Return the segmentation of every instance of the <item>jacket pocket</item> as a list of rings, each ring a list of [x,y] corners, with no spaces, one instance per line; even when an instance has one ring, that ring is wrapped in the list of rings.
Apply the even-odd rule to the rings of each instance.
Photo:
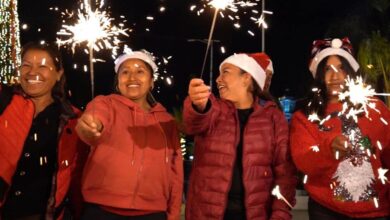
[[[168,170],[166,165],[164,164],[152,162],[148,163],[148,162],[144,164],[144,168],[140,176],[140,185],[138,195],[139,196],[147,200],[159,200],[164,199],[168,200],[169,196],[170,188],[170,184]]]

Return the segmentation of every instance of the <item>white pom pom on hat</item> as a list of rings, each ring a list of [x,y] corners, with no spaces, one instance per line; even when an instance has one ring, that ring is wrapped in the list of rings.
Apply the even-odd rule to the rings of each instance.
[[[253,53],[251,54],[241,53],[239,54],[234,54],[224,60],[220,65],[220,71],[221,69],[223,64],[228,63],[232,64],[238,67],[251,75],[261,89],[263,89],[265,84],[266,76],[265,70],[270,70],[273,74],[273,68],[271,59],[264,53]]]
[[[349,63],[355,72],[356,71],[358,70],[360,66],[356,60],[352,55],[350,51],[344,48],[344,44],[349,44],[349,42],[348,38],[343,39],[343,41],[337,38],[335,38],[324,49],[318,50],[312,49],[315,51],[314,56],[311,61],[309,67],[309,69],[314,77],[315,77],[319,63],[325,58],[332,55],[337,55],[342,57],[346,59]],[[313,47],[316,47],[316,41],[313,42]]]
[[[153,59],[152,55],[147,52],[141,51],[131,51],[120,56],[114,61],[115,65],[115,72],[118,73],[119,68],[122,63],[129,59],[139,59],[143,61],[148,64],[152,69],[154,74],[158,69],[158,68],[156,64]]]

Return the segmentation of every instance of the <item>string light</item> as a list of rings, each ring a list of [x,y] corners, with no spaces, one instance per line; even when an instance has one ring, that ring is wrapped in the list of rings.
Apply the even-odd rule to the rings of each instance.
[[[19,56],[20,52],[20,43],[19,26],[19,22],[17,6],[17,0],[0,0],[0,26],[2,27],[0,30],[0,82],[5,84],[14,82],[14,74],[16,69],[20,64],[20,60]]]

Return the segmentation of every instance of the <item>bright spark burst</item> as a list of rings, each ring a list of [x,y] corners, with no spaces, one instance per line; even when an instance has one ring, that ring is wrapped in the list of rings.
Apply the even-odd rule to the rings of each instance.
[[[390,96],[390,94],[384,93],[376,93],[374,89],[371,86],[364,83],[362,77],[358,76],[355,80],[349,77],[345,81],[345,86],[341,86],[344,92],[339,92],[338,95],[339,101],[343,102],[342,103],[342,110],[338,116],[343,115],[348,118],[353,118],[357,122],[359,115],[364,113],[365,117],[370,119],[368,110],[371,109],[379,113],[380,115],[380,110],[376,109],[376,105],[374,95],[383,96]],[[308,120],[312,122],[320,121],[320,125],[321,125],[332,117],[329,115],[324,119],[319,118],[316,111],[308,116]],[[388,123],[385,119],[381,117],[380,119],[386,126]],[[319,88],[313,88],[311,92],[320,92]]]
[[[306,184],[307,183],[308,175],[304,175],[303,184]]]
[[[234,0],[213,0],[209,2],[208,5],[210,5],[217,9],[222,10],[227,9],[225,8],[229,8],[231,10],[237,10],[237,8],[234,4]]]
[[[383,185],[384,184],[385,184],[388,179],[387,180],[386,174],[388,171],[388,169],[379,168],[378,171],[378,179],[380,179]]]
[[[322,121],[321,120],[316,112],[313,113],[308,116],[308,120],[312,122],[318,121]]]
[[[201,0],[202,3],[199,5],[190,5],[190,11],[195,12],[199,16],[206,11],[205,9],[209,7],[215,8],[218,12],[219,15],[223,18],[229,18],[233,23],[235,29],[240,29],[242,25],[238,22],[244,17],[245,17],[255,22],[257,21],[256,17],[258,16],[258,10],[251,9],[259,5],[260,0],[246,0],[248,1],[240,0]],[[262,15],[264,19],[264,14],[272,14],[272,12],[267,11],[263,11]],[[251,31],[247,32],[252,36],[255,34]],[[267,25],[264,20],[263,25]]]
[[[64,24],[58,33],[57,31],[57,35],[61,37],[69,37],[64,40],[60,38],[57,39],[57,43],[59,46],[66,45],[71,45],[73,53],[75,49],[75,47],[83,43],[87,43],[87,47],[92,47],[96,51],[103,49],[111,49],[113,56],[116,56],[119,42],[118,36],[123,35],[128,36],[127,32],[128,30],[127,28],[123,28],[112,24],[115,18],[111,18],[106,11],[100,11],[101,6],[102,8],[103,1],[100,3],[100,9],[92,10],[90,5],[87,0],[85,0],[78,10],[77,15],[77,21],[74,25]]]
[[[346,87],[345,91],[339,93],[339,99],[343,104],[343,108],[341,113],[345,115],[348,118],[352,118],[357,122],[358,115],[364,113],[366,117],[370,119],[368,110],[371,109],[379,113],[380,115],[380,111],[376,107],[375,99],[373,97],[376,95],[389,96],[390,94],[382,93],[376,93],[374,89],[370,85],[366,85],[363,81],[362,77],[358,76],[355,80],[349,77],[346,80]],[[381,117],[380,120],[387,126],[387,121]]]
[[[278,185],[276,185],[274,189],[272,191],[272,195],[276,197],[280,200],[281,198],[290,208],[294,208],[292,206],[287,200],[281,193]]]
[[[318,146],[316,145],[312,146],[309,148],[314,152],[319,152],[320,150]]]

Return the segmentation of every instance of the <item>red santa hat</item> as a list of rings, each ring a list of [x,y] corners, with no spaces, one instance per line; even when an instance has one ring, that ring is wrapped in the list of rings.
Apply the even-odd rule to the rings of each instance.
[[[155,62],[154,63],[154,58],[150,53],[145,50],[140,50],[142,51],[133,51],[126,53],[125,53],[120,56],[114,61],[115,65],[115,72],[118,73],[119,68],[122,63],[129,59],[138,59],[143,61],[149,65],[152,69],[154,74],[158,69],[158,68]]]
[[[242,53],[238,54],[235,54],[225,59],[220,65],[220,71],[221,69],[223,64],[227,63],[232,64],[238,67],[251,75],[261,89],[263,89],[265,84],[266,76],[265,70],[269,69],[273,72],[272,62],[271,61],[268,56],[264,53],[253,53],[251,54]]]
[[[359,65],[354,57],[352,56],[353,50],[352,45],[347,37],[341,40],[337,38],[333,39],[317,40],[313,42],[312,57],[311,61],[309,65],[309,69],[314,77],[315,77],[317,70],[318,64],[325,58],[332,55],[337,55],[342,57],[346,59],[354,70],[355,71],[359,70]]]

